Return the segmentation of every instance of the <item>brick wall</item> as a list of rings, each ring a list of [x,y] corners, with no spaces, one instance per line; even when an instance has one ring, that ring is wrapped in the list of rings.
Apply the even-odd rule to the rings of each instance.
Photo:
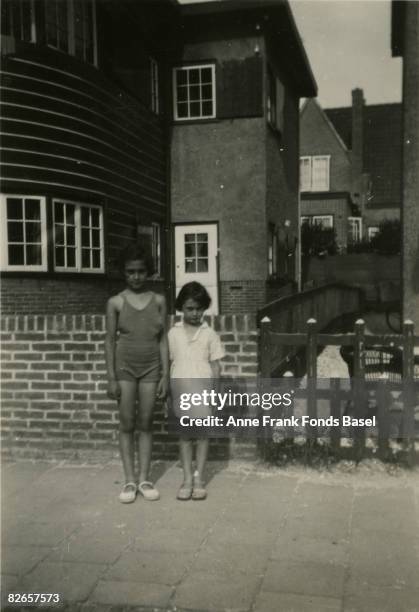
[[[6,275],[2,277],[1,308],[3,315],[16,314],[54,314],[58,313],[81,314],[88,312],[93,313],[104,313],[107,300],[112,295],[125,288],[123,281],[104,278],[91,279],[85,276],[77,279],[70,279],[64,275],[53,278],[17,278]],[[163,283],[153,282],[153,291],[164,291]]]
[[[255,312],[263,306],[266,302],[266,281],[248,281],[239,280],[235,281],[220,281],[220,309],[223,314],[236,313],[244,313]]]
[[[106,393],[106,375],[104,357],[104,317],[100,315],[50,315],[22,316],[6,316],[1,319],[2,361],[2,449],[5,454],[33,457],[74,457],[101,453],[117,455],[118,441],[118,416],[115,402],[108,399]],[[248,315],[210,316],[208,321],[220,335],[226,352],[222,367],[223,375],[228,377],[255,376],[257,368],[257,336],[254,317]],[[177,440],[167,434],[164,416],[160,405],[156,411],[154,447],[154,458],[173,456],[177,455]],[[211,456],[228,456],[234,444],[217,439],[212,446]]]

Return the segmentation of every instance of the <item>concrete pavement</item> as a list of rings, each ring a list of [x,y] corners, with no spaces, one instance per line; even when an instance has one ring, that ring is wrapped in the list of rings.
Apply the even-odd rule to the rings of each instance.
[[[419,612],[419,472],[387,471],[382,465],[366,463],[356,470],[351,464],[329,472],[319,472],[303,468],[267,469],[247,463],[210,463],[209,498],[203,502],[179,502],[174,498],[182,477],[178,464],[157,462],[153,469],[162,500],[150,503],[139,497],[133,505],[121,505],[117,498],[123,478],[118,464],[92,465],[61,463],[21,462],[3,464],[2,473],[2,587],[3,609],[17,610],[19,606],[6,607],[9,593],[59,593],[62,602],[58,608],[83,612],[143,610],[280,612]]]

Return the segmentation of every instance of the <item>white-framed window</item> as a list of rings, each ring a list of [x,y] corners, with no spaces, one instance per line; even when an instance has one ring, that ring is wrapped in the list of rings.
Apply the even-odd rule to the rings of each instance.
[[[362,217],[348,217],[348,238],[351,243],[356,243],[362,240]]]
[[[310,191],[314,192],[319,191],[329,191],[330,187],[330,155],[325,155],[321,156],[304,156],[300,157],[300,191]]]
[[[74,56],[90,64],[97,65],[96,30],[96,13],[95,0],[45,0],[45,32],[47,45]]]
[[[174,116],[175,120],[190,120],[212,118],[216,116],[215,72],[215,64],[203,64],[201,65],[196,65],[177,67],[173,69],[173,84]]]
[[[153,222],[149,225],[137,225],[137,232],[138,238],[143,247],[150,255],[152,259],[154,276],[161,277],[162,273],[161,258],[161,226],[158,222]]]
[[[311,191],[311,157],[307,156],[303,156],[305,157],[300,157],[300,191]]]
[[[333,216],[331,215],[313,215],[312,218],[312,224],[315,225],[319,225],[324,228],[333,228]]]
[[[274,276],[277,274],[278,266],[278,241],[276,229],[274,225],[270,223],[269,227],[268,240],[268,272],[269,276]]]
[[[99,273],[104,272],[104,247],[103,224],[103,211],[101,206],[75,202],[56,198],[53,202],[54,236],[54,270],[60,272],[82,272]]]
[[[308,216],[301,216],[300,221],[301,225],[305,224],[312,225],[316,225],[320,226],[324,228],[333,228],[334,224],[333,219],[333,215],[310,215]]]
[[[3,0],[2,5],[2,34],[9,36],[28,42],[36,42],[35,11],[34,0]]]
[[[377,226],[369,226],[368,229],[368,240],[370,240],[375,237],[376,233],[377,235],[379,231],[379,227]]]
[[[151,98],[150,102],[151,104],[151,109],[155,114],[159,114],[159,74],[158,63],[154,58],[150,58],[150,76]]]
[[[3,235],[1,252],[1,269],[5,271],[47,271],[47,240],[46,217],[46,207],[45,198],[37,196],[1,195],[1,203],[0,218]]]

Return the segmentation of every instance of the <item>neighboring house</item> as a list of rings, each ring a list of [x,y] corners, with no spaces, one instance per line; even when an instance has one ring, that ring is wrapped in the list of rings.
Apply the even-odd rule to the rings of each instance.
[[[230,312],[253,311],[274,296],[280,284],[297,280],[298,270],[297,244],[299,233],[298,210],[298,181],[299,98],[316,95],[316,86],[287,1],[211,2],[184,6],[182,10],[183,52],[179,63],[173,67],[173,103],[174,121],[171,152],[171,208],[174,225],[176,289],[189,280],[198,280],[207,286],[213,298],[213,311]]]
[[[174,8],[169,0],[152,4],[130,0],[122,2],[96,2],[92,0],[2,0],[2,78],[1,85],[2,123],[1,224],[4,232],[1,253],[3,312],[102,312],[106,298],[116,289],[115,262],[122,246],[140,234],[153,250],[156,274],[163,277],[168,275],[163,237],[168,220],[167,148],[168,130],[164,112],[167,106],[167,60],[172,59],[171,34]]]
[[[326,227],[334,227],[338,246],[345,251],[349,244],[365,239],[371,239],[384,219],[396,219],[400,218],[401,148],[402,113],[400,104],[365,105],[362,89],[355,89],[352,93],[352,107],[323,110],[316,100],[307,100],[301,111],[300,156],[300,168],[301,210],[302,222],[319,223]]]
[[[122,246],[138,237],[149,247],[154,259],[156,278],[165,283],[170,302],[181,285],[190,280],[200,280],[213,296],[212,312],[253,312],[277,293],[278,288],[298,278],[299,196],[299,99],[316,95],[316,86],[287,1],[283,0],[248,0],[204,3],[181,6],[171,0],[111,0],[4,0],[2,4],[2,140],[1,219],[5,232],[1,255],[3,313],[101,312],[110,293],[118,289],[116,262]]]
[[[396,2],[392,1],[392,50],[393,56],[403,57],[403,130],[400,140],[402,148],[403,163],[402,188],[402,314],[403,320],[410,319],[415,323],[415,333],[418,334],[419,326],[419,198],[419,95],[419,2]]]

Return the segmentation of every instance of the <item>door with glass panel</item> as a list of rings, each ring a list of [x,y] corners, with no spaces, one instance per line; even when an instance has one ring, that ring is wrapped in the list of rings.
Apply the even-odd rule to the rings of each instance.
[[[205,286],[213,302],[207,314],[218,314],[218,272],[217,263],[218,241],[216,224],[204,224],[200,225],[175,225],[175,240],[176,296],[181,288],[187,282],[196,281]]]

